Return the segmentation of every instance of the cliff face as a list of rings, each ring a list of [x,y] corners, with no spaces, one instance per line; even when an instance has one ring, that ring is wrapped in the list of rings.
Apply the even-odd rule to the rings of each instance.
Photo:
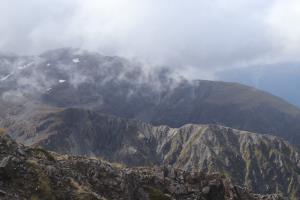
[[[169,165],[175,168],[193,172],[200,172],[210,173],[219,172],[239,185],[244,185],[258,193],[281,193],[295,199],[300,195],[299,179],[300,169],[300,160],[299,151],[287,142],[274,136],[262,135],[215,125],[195,125],[189,124],[179,128],[172,128],[165,126],[154,126],[138,121],[119,118],[79,109],[69,109],[59,112],[55,112],[29,122],[31,126],[29,136],[25,131],[13,136],[29,145],[40,146],[50,150],[77,155],[93,155],[100,156],[112,162],[121,162],[130,166]],[[16,130],[21,130],[17,125]]]
[[[91,200],[120,199],[137,200],[142,199],[154,200],[159,199],[163,200],[180,199],[227,200],[231,199],[240,200],[278,200],[283,199],[277,195],[262,196],[253,194],[243,188],[233,185],[219,175],[206,175],[202,173],[188,173],[183,171],[165,168],[126,168],[116,164],[111,164],[97,158],[79,157],[58,154],[46,151],[42,149],[25,147],[16,143],[7,136],[0,136],[0,198],[4,200],[12,200],[27,199],[34,200],[38,199],[49,200],[62,199],[69,200]]]
[[[299,152],[293,147],[286,142],[278,138],[271,136],[263,136],[256,134],[224,127],[216,126],[208,126],[186,125],[177,132],[176,136],[162,144],[161,148],[164,153],[164,162],[172,164],[177,167],[187,170],[200,169],[208,172],[217,171],[222,172],[227,176],[232,178],[235,183],[246,185],[255,191],[263,193],[274,192],[282,192],[295,198],[299,197],[300,159]]]

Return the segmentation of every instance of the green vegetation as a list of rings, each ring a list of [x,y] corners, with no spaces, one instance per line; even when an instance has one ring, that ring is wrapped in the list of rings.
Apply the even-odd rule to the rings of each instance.
[[[77,200],[96,200],[97,199],[93,194],[86,192],[81,193],[77,194],[76,199]]]
[[[147,187],[146,189],[145,187],[145,191],[148,193],[149,197],[150,200],[171,200],[171,198],[165,195],[161,190],[151,187]]]
[[[38,192],[37,190],[39,196],[44,200],[54,200],[55,198],[53,194],[53,193],[52,189],[50,185],[50,181],[48,177],[44,176],[40,177],[38,182],[37,184],[38,188]]]
[[[230,180],[232,177],[232,176],[229,171],[224,171],[220,172],[220,175],[222,178]]]
[[[30,199],[31,200],[39,200],[38,196],[36,195],[32,195]]]
[[[111,166],[114,168],[119,169],[127,167],[126,166],[126,165],[122,163],[118,163],[114,162],[116,163],[111,163]]]
[[[40,167],[38,164],[38,162],[34,160],[27,160],[26,162],[29,167],[37,174],[37,181],[33,182],[34,185],[32,186],[35,188],[36,192],[32,195],[30,199],[33,200],[54,200],[56,199],[54,193],[52,189],[50,180]]]
[[[47,151],[43,149],[39,148],[35,148],[30,150],[38,157],[42,159],[46,159],[50,161],[55,161],[55,160],[54,156],[50,155],[52,154]]]
[[[0,128],[0,136],[4,136],[6,133],[6,129],[2,128]]]

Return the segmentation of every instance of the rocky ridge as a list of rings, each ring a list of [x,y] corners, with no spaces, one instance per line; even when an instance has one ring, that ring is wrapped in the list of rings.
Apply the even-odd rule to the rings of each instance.
[[[20,200],[25,199],[36,200],[40,199],[47,200],[63,199],[78,200],[82,200],[128,199],[132,200],[147,199],[151,200],[160,199],[165,200],[178,199],[221,200],[227,200],[231,199],[238,200],[281,200],[282,198],[278,195],[270,195],[266,196],[253,194],[246,189],[233,185],[223,177],[217,174],[211,175],[206,175],[202,173],[188,173],[180,170],[176,170],[169,168],[150,167],[138,168],[127,168],[117,164],[111,164],[97,158],[70,156],[49,152],[39,148],[32,148],[17,144],[7,135],[0,135],[0,199],[7,200]]]
[[[274,136],[262,135],[221,126],[213,125],[202,125],[188,124],[178,128],[171,128],[167,126],[154,126],[140,121],[124,119],[95,112],[79,109],[68,109],[61,111],[49,113],[27,121],[32,126],[25,128],[26,124],[22,123],[12,128],[7,131],[18,140],[32,146],[40,146],[49,150],[76,155],[99,156],[111,162],[123,163],[129,166],[169,166],[191,172],[203,172],[211,174],[218,172],[229,178],[237,185],[243,185],[258,193],[280,193],[296,200],[300,195],[300,158],[298,149],[287,142]]]

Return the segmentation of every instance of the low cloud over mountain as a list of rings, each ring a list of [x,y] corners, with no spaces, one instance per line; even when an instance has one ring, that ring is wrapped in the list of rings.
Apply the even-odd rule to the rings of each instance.
[[[133,0],[104,0],[100,1],[92,0],[60,0],[46,1],[30,0],[26,1],[18,0],[0,2],[0,31],[1,37],[0,50],[5,52],[9,51],[27,54],[32,53],[40,53],[46,50],[64,47],[73,47],[99,51],[107,55],[117,55],[137,58],[142,61],[158,64],[165,64],[182,70],[188,76],[213,79],[216,71],[237,66],[248,66],[254,64],[276,63],[284,61],[299,61],[299,51],[300,31],[298,27],[299,17],[299,1],[295,0],[280,1],[274,0],[264,2],[257,0],[240,1],[236,0],[223,1],[219,0],[213,1],[206,0],[202,1],[191,0],[183,1],[176,0],[171,3],[167,1]]]

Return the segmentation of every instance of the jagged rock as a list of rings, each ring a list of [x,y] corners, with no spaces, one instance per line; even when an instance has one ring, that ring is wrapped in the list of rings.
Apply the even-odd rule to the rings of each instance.
[[[17,151],[18,154],[22,156],[25,156],[25,153],[22,149],[18,148]]]
[[[210,187],[209,186],[205,186],[202,190],[202,193],[205,195],[209,194],[210,190]]]
[[[81,109],[68,109],[57,113],[52,113],[43,117],[43,121],[32,128],[37,130],[41,123],[46,125],[42,126],[47,129],[28,136],[26,141],[30,141],[33,146],[42,146],[49,150],[76,155],[96,155],[113,162],[124,163],[129,166],[145,166],[150,165],[173,166],[174,170],[165,169],[163,174],[175,178],[178,182],[193,181],[190,177],[183,174],[179,174],[175,171],[181,169],[194,173],[201,171],[212,174],[217,171],[224,176],[231,179],[235,184],[244,185],[256,192],[265,194],[277,192],[296,197],[300,196],[299,164],[300,160],[300,154],[298,150],[287,142],[277,137],[253,133],[215,125],[197,125],[189,124],[179,128],[172,128],[165,126],[154,126],[138,121],[119,118]]]
[[[12,158],[12,156],[10,155],[8,156],[3,158],[0,163],[0,168],[4,169],[8,167],[9,163]]]
[[[0,189],[0,196],[5,196],[7,193],[4,191]]]
[[[19,155],[11,156],[10,153],[0,154],[1,163],[3,167],[10,165],[14,170],[15,175],[0,185],[0,192],[1,200],[37,199],[54,200],[80,200],[84,199],[99,200],[111,199],[122,200],[152,200],[156,199],[167,200],[199,199],[200,200],[229,200],[236,196],[235,200],[271,200],[274,196],[260,196],[252,194],[246,191],[241,191],[229,189],[234,187],[229,181],[216,174],[212,175],[200,174],[193,174],[180,170],[176,170],[176,176],[169,174],[163,177],[163,168],[157,167],[136,167],[138,168],[115,167],[111,164],[105,161],[95,158],[72,156],[62,155],[33,148],[28,148],[24,155]],[[19,146],[8,137],[0,138],[0,147],[8,142],[14,144],[10,150],[13,154],[18,148],[24,150],[22,146]],[[168,172],[176,169],[168,168]],[[176,177],[184,177],[180,180]],[[246,195],[247,198],[241,197]],[[279,196],[277,199],[282,200]],[[209,190],[204,188],[209,187]],[[207,184],[205,187],[203,183]]]

